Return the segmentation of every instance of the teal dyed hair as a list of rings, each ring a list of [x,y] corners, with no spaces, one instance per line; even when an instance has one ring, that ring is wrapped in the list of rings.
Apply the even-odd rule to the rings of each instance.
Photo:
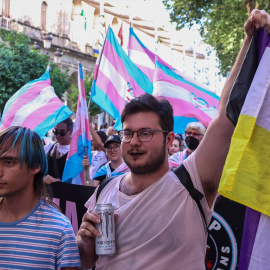
[[[43,181],[43,179],[47,172],[48,167],[47,158],[44,149],[44,145],[38,134],[35,132],[23,127],[14,126],[0,131],[0,156],[11,151],[15,148],[18,149],[18,158],[20,162],[21,167],[26,163],[28,169],[34,169],[40,166],[40,171],[35,175],[34,180],[34,190],[37,197],[45,199],[47,195],[45,187]]]
[[[43,176],[46,175],[48,167],[46,155],[44,149],[44,145],[42,141],[37,133],[26,128],[20,127],[10,127],[0,132],[0,155],[4,154],[3,153],[12,151],[14,148],[18,148],[18,157],[20,162],[21,168],[26,162],[28,169],[32,169],[37,168],[40,164],[40,172]]]

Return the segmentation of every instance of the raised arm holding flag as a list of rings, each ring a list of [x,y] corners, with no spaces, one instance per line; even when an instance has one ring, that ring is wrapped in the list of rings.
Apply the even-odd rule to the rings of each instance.
[[[91,157],[91,142],[89,122],[87,105],[86,101],[84,84],[82,66],[80,62],[78,64],[78,85],[79,91],[77,107],[76,118],[74,125],[73,130],[71,141],[70,148],[64,170],[62,181],[80,185],[82,184],[87,185],[90,180],[89,173],[88,169],[83,169],[82,163],[84,154],[89,156],[87,157]]]

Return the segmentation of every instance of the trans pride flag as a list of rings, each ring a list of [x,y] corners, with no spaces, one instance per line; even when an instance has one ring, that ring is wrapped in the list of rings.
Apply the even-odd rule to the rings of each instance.
[[[247,206],[244,229],[242,240],[239,264],[238,270],[255,269],[269,269],[270,261],[270,249],[269,245],[270,239],[270,168],[270,113],[269,109],[270,103],[270,38],[263,28],[262,30],[256,32],[231,94],[229,103],[227,107],[227,114],[232,121],[237,124],[235,131],[233,135],[230,148],[223,171],[219,189],[219,193],[228,198]],[[237,98],[239,95],[243,100]],[[255,72],[251,71],[255,68]],[[240,110],[240,117],[238,113]]]
[[[144,74],[148,77],[151,82],[153,82],[154,78],[155,68],[155,64],[156,60],[165,66],[172,70],[176,70],[173,67],[164,61],[157,55],[147,48],[141,41],[135,33],[132,27],[130,27],[129,41],[128,46],[128,56]]]
[[[83,157],[85,154],[85,149],[87,150],[87,154],[90,159],[91,157],[91,142],[90,131],[87,106],[85,92],[83,77],[83,73],[81,64],[79,61],[78,66],[78,85],[79,91],[77,107],[76,118],[74,125],[73,130],[70,147],[67,158],[63,174],[62,181],[67,182],[74,184],[83,185],[84,181],[83,167],[82,166]]]
[[[68,118],[73,113],[56,95],[52,86],[49,73],[49,67],[47,71],[39,78],[26,84],[20,89],[9,99],[4,108],[2,119],[0,125],[0,131],[11,126],[22,126],[31,129],[38,133],[40,137],[44,137],[48,131],[60,122]]]
[[[152,94],[153,89],[153,85],[147,77],[130,59],[126,54],[118,42],[111,28],[108,28],[107,34],[100,57],[98,59],[95,71],[94,80],[91,91],[91,99],[114,118],[116,120],[115,128],[118,130],[122,129],[121,118],[121,113],[126,103],[133,98],[146,93]]]
[[[132,27],[130,27],[129,39],[128,48],[128,56],[144,74],[148,77],[151,82],[153,82],[154,77],[155,65],[155,59],[156,55],[152,52],[143,44],[135,33]]]
[[[156,65],[154,81],[154,88],[153,95],[157,97],[162,97],[167,99],[173,107],[174,115],[174,132],[183,134],[184,133],[187,123],[199,121],[207,127],[217,113],[219,104],[219,97],[212,92],[194,83],[192,79],[188,80],[185,75],[185,78],[174,72],[156,60]]]

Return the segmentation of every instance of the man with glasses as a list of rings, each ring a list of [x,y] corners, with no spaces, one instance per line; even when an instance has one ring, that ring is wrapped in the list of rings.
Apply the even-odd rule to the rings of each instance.
[[[111,135],[106,141],[104,145],[104,146],[106,150],[106,155],[109,162],[102,166],[96,173],[93,179],[93,182],[94,186],[98,186],[103,180],[111,176],[124,174],[124,173],[129,171],[129,169],[125,163],[122,158],[120,146],[121,141],[118,135]]]
[[[107,184],[96,199],[96,191],[86,204],[88,209],[83,218],[82,223],[77,235],[77,240],[83,268],[89,268],[96,264],[96,270],[109,269],[128,269],[132,270],[143,269],[151,270],[160,269],[167,269],[176,270],[181,269],[198,270],[205,269],[205,255],[207,239],[207,230],[204,220],[197,204],[169,166],[168,157],[168,150],[174,139],[173,124],[173,109],[167,100],[158,100],[149,94],[145,94],[132,100],[126,104],[121,115],[123,129],[120,133],[122,155],[131,172],[115,178]],[[234,129],[233,125],[226,115],[226,108],[229,95],[236,79],[253,36],[255,26],[264,28],[270,35],[270,16],[264,11],[254,10],[245,25],[246,36],[236,61],[225,84],[220,101],[218,114],[209,126],[202,141],[194,153],[183,162],[195,188],[204,195],[200,202],[206,223],[209,224],[211,219],[220,179]],[[100,237],[101,233],[95,228],[95,224],[101,222],[99,215],[94,210],[97,203],[112,203],[116,216],[116,254],[112,256],[96,256],[95,251],[95,237]],[[190,131],[190,135],[197,136],[194,131]]]
[[[73,123],[71,119],[67,118],[55,126],[52,132],[56,137],[56,142],[51,142],[44,146],[45,151],[47,155],[48,161],[48,172],[44,179],[45,184],[50,184],[57,181],[61,181],[68,153],[70,146],[71,139],[73,127]]]
[[[200,122],[191,122],[186,126],[185,133],[185,141],[187,146],[188,147],[181,152],[178,152],[174,154],[169,157],[169,163],[172,168],[175,168],[182,164],[184,160],[194,152],[201,142],[204,136],[206,131],[206,127]]]

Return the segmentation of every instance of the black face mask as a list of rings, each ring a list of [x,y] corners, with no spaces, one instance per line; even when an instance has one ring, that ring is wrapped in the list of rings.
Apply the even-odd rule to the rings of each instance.
[[[199,143],[199,140],[197,139],[192,136],[189,136],[185,138],[185,141],[187,146],[190,150],[194,150],[198,147]]]

